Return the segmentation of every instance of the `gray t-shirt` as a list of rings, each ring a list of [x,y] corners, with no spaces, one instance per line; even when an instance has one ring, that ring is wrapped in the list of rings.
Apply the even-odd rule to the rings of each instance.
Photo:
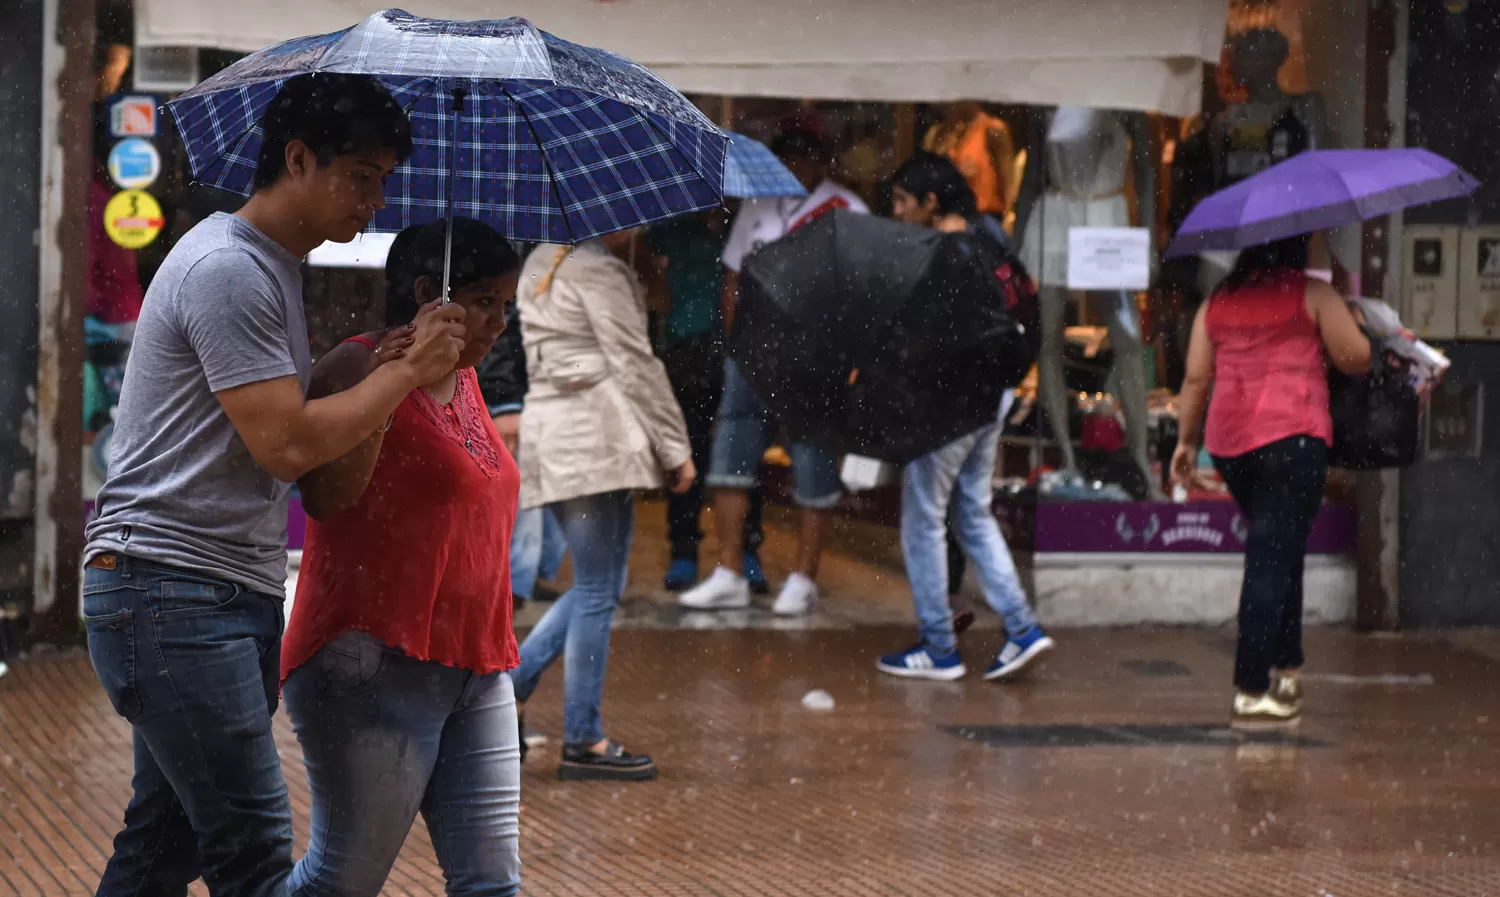
[[[219,212],[190,230],[169,253],[147,292],[127,366],[115,426],[107,481],[98,497],[96,518],[87,529],[86,558],[112,551],[217,577],[265,594],[284,597],[286,573],[286,521],[289,486],[257,465],[214,394],[251,383],[297,375],[305,392],[311,371],[299,259],[243,219]]]

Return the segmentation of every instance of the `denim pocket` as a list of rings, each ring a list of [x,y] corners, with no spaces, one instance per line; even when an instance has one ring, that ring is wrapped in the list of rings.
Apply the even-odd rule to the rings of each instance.
[[[98,583],[84,595],[83,614],[90,657],[98,678],[116,712],[127,721],[134,719],[142,709],[135,676],[136,656],[135,606],[141,595],[141,589],[124,586],[109,588]]]
[[[238,586],[210,578],[175,573],[149,581],[147,589],[147,597],[153,618],[159,621],[190,617],[220,610],[233,602],[242,592]]]
[[[345,697],[356,695],[371,688],[385,664],[388,649],[377,639],[361,631],[349,631],[335,639],[320,650],[315,660],[318,673],[319,690],[330,696]]]

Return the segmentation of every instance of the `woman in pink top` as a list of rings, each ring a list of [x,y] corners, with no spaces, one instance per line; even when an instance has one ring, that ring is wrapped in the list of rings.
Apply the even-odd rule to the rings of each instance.
[[[1233,724],[1242,729],[1294,723],[1301,713],[1303,569],[1307,540],[1324,492],[1333,429],[1328,404],[1326,359],[1347,375],[1367,372],[1372,350],[1349,307],[1331,286],[1306,275],[1307,235],[1244,249],[1232,271],[1196,316],[1179,407],[1179,442],[1172,461],[1173,478],[1185,486],[1194,483],[1206,402],[1211,388],[1205,446],[1248,523],[1234,680]]]

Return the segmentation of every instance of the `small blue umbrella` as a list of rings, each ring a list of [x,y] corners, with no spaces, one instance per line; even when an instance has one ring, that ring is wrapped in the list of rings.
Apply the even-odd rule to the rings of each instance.
[[[371,231],[398,232],[410,225],[460,215],[484,221],[515,240],[566,244],[720,205],[728,140],[689,100],[640,65],[607,51],[576,45],[539,30],[525,20],[459,21],[424,19],[400,10],[385,10],[342,32],[290,40],[242,59],[169,104],[198,182],[244,195],[250,194],[261,140],[260,117],[288,78],[327,71],[377,77],[407,111],[413,127],[414,154],[395,171],[387,186],[387,204],[373,219]]]
[[[730,144],[724,178],[724,196],[743,199],[767,197],[801,197],[807,195],[807,190],[765,144],[739,133],[729,132]]]

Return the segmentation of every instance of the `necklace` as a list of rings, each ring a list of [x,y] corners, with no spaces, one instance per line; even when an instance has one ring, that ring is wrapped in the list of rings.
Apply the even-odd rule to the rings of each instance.
[[[474,450],[471,437],[461,418],[452,404],[458,397],[457,385],[455,385],[455,391],[453,399],[446,403],[441,402],[431,389],[424,386],[423,390],[433,402],[440,407],[451,424],[462,436],[465,449],[474,456]]]

